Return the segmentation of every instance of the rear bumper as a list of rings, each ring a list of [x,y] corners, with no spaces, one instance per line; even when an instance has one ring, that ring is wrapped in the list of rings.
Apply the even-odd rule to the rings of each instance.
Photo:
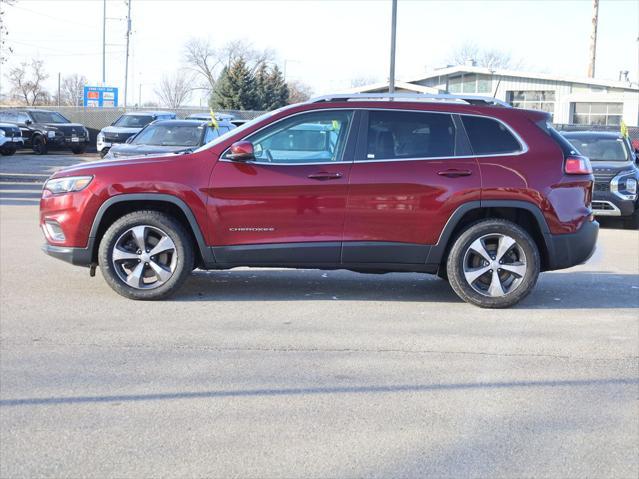
[[[78,266],[90,266],[92,263],[92,252],[90,248],[68,247],[55,246],[47,243],[42,246],[42,250],[47,254],[53,257]]]
[[[576,233],[568,234],[546,234],[546,242],[548,249],[548,265],[547,270],[555,270],[568,268],[577,265],[585,263],[594,253],[598,236],[599,228],[599,223],[595,221],[587,221]]]

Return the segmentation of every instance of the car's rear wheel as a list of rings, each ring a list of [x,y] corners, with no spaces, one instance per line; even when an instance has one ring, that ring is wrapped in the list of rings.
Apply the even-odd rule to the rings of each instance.
[[[40,155],[47,154],[48,150],[48,146],[43,136],[39,135],[35,135],[32,140],[32,148],[35,154]]]
[[[0,153],[4,156],[10,156],[15,154],[17,150],[16,146],[12,144],[7,144],[0,148]]]
[[[540,257],[536,243],[524,229],[509,221],[498,219],[490,219],[477,222],[466,229],[455,241],[450,251],[447,261],[447,270],[449,282],[458,296],[465,301],[484,308],[504,308],[516,304],[529,294],[535,286],[540,270]]]
[[[193,247],[190,235],[179,222],[167,214],[155,211],[137,211],[124,216],[111,225],[105,233],[99,245],[99,262],[103,276],[112,289],[123,296],[133,299],[148,300],[165,298],[176,291],[192,271],[194,263]]]

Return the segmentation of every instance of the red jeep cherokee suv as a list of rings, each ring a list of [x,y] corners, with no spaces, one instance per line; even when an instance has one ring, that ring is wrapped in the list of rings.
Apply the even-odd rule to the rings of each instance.
[[[40,206],[40,222],[46,238],[44,252],[77,265],[99,267],[113,290],[131,299],[158,299],[176,291],[193,269],[226,269],[241,266],[341,269],[374,273],[397,271],[432,273],[446,279],[461,299],[482,307],[508,307],[531,293],[540,272],[570,267],[588,260],[594,249],[599,229],[590,209],[593,178],[589,161],[550,127],[547,113],[509,108],[493,100],[474,97],[437,96],[339,95],[324,97],[271,112],[216,139],[195,151],[77,165],[58,172],[45,183]]]

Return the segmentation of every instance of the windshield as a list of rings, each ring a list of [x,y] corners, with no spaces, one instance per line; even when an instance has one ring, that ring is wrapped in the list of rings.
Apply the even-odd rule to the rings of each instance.
[[[153,117],[148,115],[123,115],[112,125],[114,126],[132,128],[142,128],[152,121],[153,121]]]
[[[627,161],[629,157],[629,153],[623,139],[605,138],[567,138],[575,147],[582,154],[586,156],[593,161]]]
[[[69,123],[69,120],[68,120],[60,114],[56,112],[34,111],[31,114],[36,124],[37,123]]]
[[[180,146],[191,147],[199,145],[203,130],[202,126],[196,125],[150,125],[132,140],[131,144],[161,146]]]
[[[232,129],[212,140],[196,150],[196,152],[203,151],[208,149],[214,146],[223,141],[230,136],[235,134],[240,133],[252,127],[254,124],[272,116],[280,112],[284,109],[289,107],[283,107],[283,108],[275,110],[265,113],[254,119],[249,121],[234,129]]]

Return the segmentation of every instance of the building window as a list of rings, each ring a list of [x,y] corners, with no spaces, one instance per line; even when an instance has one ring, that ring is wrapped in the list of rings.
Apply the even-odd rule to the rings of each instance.
[[[492,89],[492,79],[489,75],[463,74],[461,76],[451,77],[448,81],[448,91],[452,94],[467,93],[471,94],[484,93],[491,93]]]
[[[555,91],[544,91],[532,90],[528,91],[506,91],[506,100],[514,107],[519,108],[539,110],[553,114],[555,107]]]
[[[621,124],[623,105],[622,103],[596,103],[576,102],[572,104],[572,123],[576,124],[597,125],[609,125],[616,126]]]

